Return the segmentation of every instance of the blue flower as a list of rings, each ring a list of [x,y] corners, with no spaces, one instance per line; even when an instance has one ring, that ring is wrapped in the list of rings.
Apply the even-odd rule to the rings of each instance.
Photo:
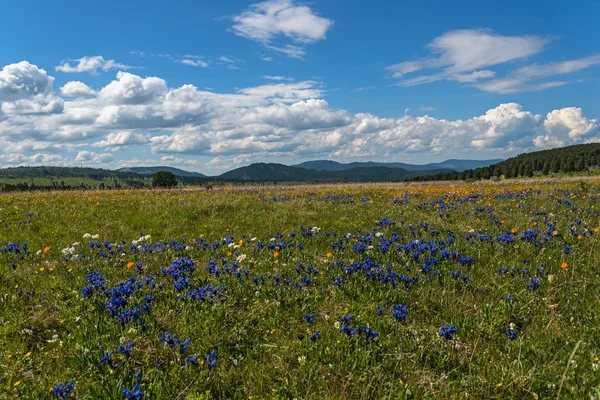
[[[112,360],[113,351],[104,351],[104,355],[99,361],[99,363],[105,363],[110,364]]]
[[[72,382],[68,382],[65,386],[62,382],[58,382],[58,384],[52,388],[52,392],[53,394],[62,398],[65,399],[68,397],[68,393],[73,389],[74,383]]]
[[[394,310],[392,315],[395,320],[399,322],[407,320],[406,319],[408,307],[408,306],[400,304],[397,304],[393,306],[393,310]]]
[[[506,333],[510,338],[510,340],[515,340],[517,336],[516,332],[510,329],[511,328],[506,328]]]
[[[131,391],[123,388],[122,393],[123,395],[126,399],[139,400],[143,398],[144,394],[140,389],[139,384],[136,383]]]
[[[442,337],[447,340],[451,340],[453,339],[453,335],[457,333],[457,330],[455,325],[450,325],[452,326],[443,326],[440,328],[439,335]]]
[[[316,342],[316,341],[319,336],[319,332],[317,331],[312,335],[311,335],[309,339],[310,339],[311,342]]]
[[[131,351],[133,348],[134,342],[132,341],[124,346],[122,345],[118,345],[117,350],[118,348],[118,351],[127,357],[128,357],[131,355]]]
[[[213,349],[209,354],[205,354],[205,360],[206,358],[208,368],[215,368],[217,365],[217,354],[216,350]]]
[[[313,321],[315,317],[315,314],[313,313],[309,314],[303,314],[303,318],[307,321],[307,323],[311,324]]]

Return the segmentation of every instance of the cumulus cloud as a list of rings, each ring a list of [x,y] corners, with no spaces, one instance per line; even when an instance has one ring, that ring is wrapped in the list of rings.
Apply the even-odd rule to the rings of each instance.
[[[600,125],[596,119],[589,119],[584,116],[581,108],[571,107],[555,110],[547,114],[544,124],[546,135],[541,135],[536,138],[534,142],[536,147],[548,148],[553,147],[562,146],[566,144],[586,142],[587,143],[592,142],[594,138],[590,136],[600,134]]]
[[[112,104],[141,104],[166,94],[167,90],[166,82],[162,79],[155,77],[142,78],[136,75],[130,73],[119,71],[117,74],[117,80],[113,81],[106,86],[99,92],[98,96],[102,99]]]
[[[72,97],[80,97],[93,96],[97,93],[87,85],[82,82],[78,81],[70,81],[63,86],[59,89],[59,93],[61,96]]]
[[[4,66],[0,73],[0,111],[7,115],[11,114],[16,115],[59,113],[63,111],[64,103],[53,91],[53,86],[54,78],[47,75],[46,71],[26,61]]]
[[[306,53],[301,46],[287,44],[283,47],[272,45],[273,40],[280,36],[291,40],[296,43],[302,44],[313,43],[325,39],[327,32],[333,24],[332,20],[316,15],[309,6],[296,4],[293,0],[270,0],[252,5],[245,11],[233,17],[234,24],[231,29],[236,35],[260,42],[269,49],[277,52],[281,52],[293,58],[300,58]]]
[[[24,62],[4,67],[0,73],[0,139],[2,143],[0,164],[38,162],[31,158],[37,154],[62,156],[62,163],[108,165],[116,163],[110,152],[129,148],[155,153],[154,164],[159,161],[173,165],[188,165],[186,160],[197,160],[198,156],[214,160],[211,170],[216,171],[223,165],[231,166],[234,159],[240,162],[318,158],[331,158],[347,161],[364,159],[418,161],[428,156],[469,157],[475,152],[481,157],[508,156],[531,149],[588,142],[598,137],[599,121],[585,116],[583,110],[576,108],[553,109],[545,116],[532,113],[518,103],[505,103],[465,120],[449,120],[423,116],[400,115],[394,118],[383,118],[369,113],[355,113],[332,107],[324,98],[326,92],[318,81],[290,81],[278,76],[267,84],[237,89],[232,93],[218,93],[188,85],[170,87],[160,77],[144,77],[121,71],[94,96],[70,96],[62,99],[52,90],[53,78],[37,67]],[[63,106],[51,112],[25,113],[21,102],[28,100],[40,110],[50,105],[52,99],[59,100]],[[85,92],[83,85],[66,85],[58,91],[64,95]],[[422,107],[421,111],[430,111],[433,107]],[[11,159],[9,154],[21,154]]]
[[[78,59],[69,59],[62,61],[60,65],[55,67],[56,71],[67,73],[79,73],[86,72],[96,76],[98,70],[107,71],[111,69],[127,70],[134,67],[119,63],[112,59],[107,60],[102,56],[86,56]]]
[[[490,68],[504,64],[528,59],[542,52],[549,42],[548,38],[533,35],[519,36],[506,36],[480,29],[481,30],[457,30],[448,32],[434,39],[427,47],[431,53],[427,56],[391,65],[387,69],[393,78],[399,78],[398,86],[413,86],[445,80],[455,81],[465,84],[469,84],[483,91],[501,94],[541,90],[564,85],[570,81],[551,79],[556,76],[570,74],[600,64],[600,55],[597,54],[586,58],[543,64],[534,63],[508,72],[505,76],[497,77],[498,73]],[[420,72],[421,75],[410,77],[406,76]]]
[[[120,131],[109,133],[106,139],[96,142],[91,145],[93,147],[111,147],[120,148],[128,146],[139,145],[145,144],[149,142],[149,138],[145,135],[131,131]]]
[[[102,164],[107,163],[113,160],[113,156],[111,154],[101,153],[96,153],[84,150],[78,153],[74,160],[76,163],[85,164]]]

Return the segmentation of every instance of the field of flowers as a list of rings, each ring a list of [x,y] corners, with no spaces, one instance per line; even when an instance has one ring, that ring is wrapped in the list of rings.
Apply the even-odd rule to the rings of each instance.
[[[600,181],[574,182],[556,180],[544,182],[366,185],[154,191],[89,191],[0,195],[0,398],[159,399],[232,399],[499,398],[598,398],[600,394]]]

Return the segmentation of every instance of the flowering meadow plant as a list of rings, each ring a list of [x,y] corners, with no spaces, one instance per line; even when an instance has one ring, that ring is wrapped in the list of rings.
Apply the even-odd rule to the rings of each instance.
[[[0,398],[109,398],[120,399],[221,398],[557,398],[597,398],[600,394],[598,369],[600,353],[600,296],[600,182],[590,181],[584,193],[576,181],[510,182],[261,187],[222,187],[209,190],[88,191],[0,194]]]

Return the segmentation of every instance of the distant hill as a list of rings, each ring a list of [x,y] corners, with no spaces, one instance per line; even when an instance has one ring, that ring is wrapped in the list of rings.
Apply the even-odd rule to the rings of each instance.
[[[329,160],[318,160],[305,162],[292,166],[295,167],[313,170],[328,171],[341,171],[356,168],[369,168],[376,167],[401,168],[410,171],[421,171],[447,169],[455,171],[462,171],[467,169],[471,169],[488,166],[503,161],[502,159],[482,160],[469,160],[452,159],[437,163],[432,163],[420,165],[396,162],[389,163],[369,162],[363,162],[341,163]]]
[[[335,171],[328,171],[308,169],[273,163],[256,163],[248,166],[238,168],[220,175],[215,179],[222,180],[251,181],[288,181],[311,182],[380,182],[401,181],[425,174],[433,174],[446,172],[450,170],[409,171],[401,168],[393,168],[376,166],[372,167],[360,167]]]
[[[491,177],[498,177],[502,176],[506,178],[525,177],[532,177],[536,175],[546,175],[550,173],[564,173],[589,171],[600,168],[600,143],[592,143],[526,153],[508,159],[501,162],[484,167],[466,170],[459,172],[448,172],[415,178],[420,181],[437,180],[489,179]]]
[[[165,166],[152,166],[148,167],[129,167],[117,169],[116,171],[121,172],[130,172],[147,175],[152,175],[159,171],[167,171],[172,173],[177,176],[184,177],[205,177],[205,175],[197,172],[193,172],[187,171],[177,168]]]

